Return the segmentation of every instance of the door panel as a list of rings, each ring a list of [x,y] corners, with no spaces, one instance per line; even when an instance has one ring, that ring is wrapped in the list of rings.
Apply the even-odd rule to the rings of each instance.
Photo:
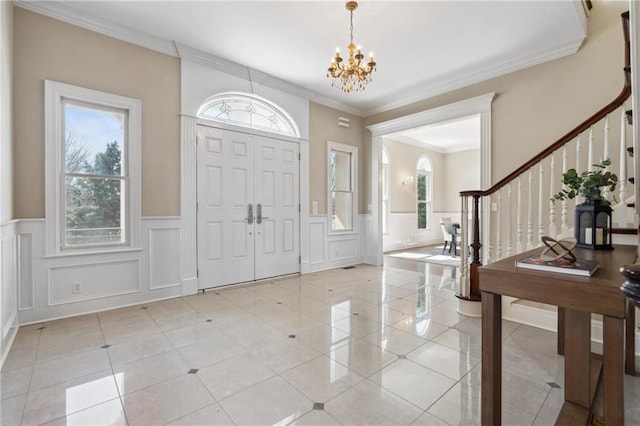
[[[299,272],[299,147],[297,143],[200,126],[198,130],[198,262],[200,289]],[[253,206],[252,223],[247,220],[249,203]],[[261,220],[257,221],[258,203],[262,214]]]
[[[200,288],[207,288],[232,283],[254,280],[254,243],[253,226],[247,223],[247,205],[254,197],[252,184],[254,176],[253,157],[251,148],[251,136],[245,134],[198,126],[197,188],[199,209],[197,217],[198,233],[198,264]]]
[[[264,177],[256,181],[255,202],[262,204],[262,216],[269,219],[263,219],[261,224],[256,223],[256,279],[293,273],[300,271],[299,256],[299,145],[291,142],[255,136],[256,153],[261,153],[261,158],[257,158],[256,165],[256,176]]]

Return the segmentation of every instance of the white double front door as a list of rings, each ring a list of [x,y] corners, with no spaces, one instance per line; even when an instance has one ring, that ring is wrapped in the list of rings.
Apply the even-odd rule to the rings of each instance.
[[[293,142],[199,125],[197,137],[197,193],[198,203],[197,226],[199,285],[201,289],[300,272],[299,217],[299,145]]]

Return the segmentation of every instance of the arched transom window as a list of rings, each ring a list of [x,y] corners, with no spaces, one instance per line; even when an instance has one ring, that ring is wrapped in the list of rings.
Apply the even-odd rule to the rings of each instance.
[[[198,117],[268,132],[277,133],[294,137],[300,137],[299,130],[294,120],[284,109],[262,97],[253,94],[234,92],[226,92],[212,96],[203,103],[198,112]]]
[[[431,219],[430,221],[432,210],[432,169],[430,159],[425,155],[421,155],[418,160],[416,169],[417,179],[416,197],[417,199],[417,225],[418,230],[426,230],[431,228]]]

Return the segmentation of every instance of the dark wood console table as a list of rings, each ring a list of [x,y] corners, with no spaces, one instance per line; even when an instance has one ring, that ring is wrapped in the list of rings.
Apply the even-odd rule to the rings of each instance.
[[[563,313],[564,330],[560,330],[559,335],[563,335],[565,362],[565,401],[556,424],[585,424],[589,417],[600,371],[597,359],[593,358],[590,350],[591,330],[591,313],[603,314],[603,342],[602,373],[604,400],[604,423],[608,425],[622,425],[624,421],[623,386],[625,324],[628,303],[620,288],[625,279],[619,272],[620,266],[635,262],[637,246],[617,246],[611,251],[596,251],[579,249],[575,251],[578,258],[598,260],[600,264],[599,269],[591,277],[587,277],[515,268],[515,262],[528,255],[540,253],[538,248],[479,268],[480,288],[482,295],[482,382],[481,419],[483,425],[501,425],[502,354],[501,299],[503,295],[540,302],[557,306]],[[634,347],[627,340],[627,346],[631,353],[627,352],[627,372],[632,367]],[[634,332],[632,325],[629,335]]]

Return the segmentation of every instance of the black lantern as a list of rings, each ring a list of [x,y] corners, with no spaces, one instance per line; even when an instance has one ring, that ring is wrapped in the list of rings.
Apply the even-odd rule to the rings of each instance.
[[[590,200],[575,207],[575,237],[577,241],[576,246],[585,248],[607,250],[613,249],[612,242],[612,210],[610,206],[601,204],[601,200]]]

